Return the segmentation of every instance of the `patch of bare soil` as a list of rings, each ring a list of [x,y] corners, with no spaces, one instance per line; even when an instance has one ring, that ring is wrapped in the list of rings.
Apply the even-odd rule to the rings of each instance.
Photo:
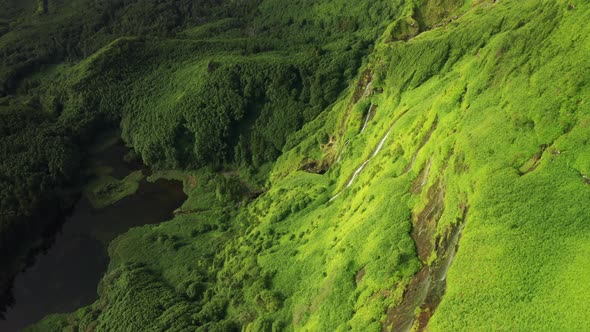
[[[519,168],[519,175],[522,176],[534,171],[540,164],[542,157],[548,146],[547,144],[544,144],[540,146],[540,151],[536,153],[525,163]]]
[[[428,196],[429,202],[427,206],[415,219],[414,229],[412,233],[420,258],[424,262],[424,266],[412,279],[405,289],[401,303],[394,307],[388,309],[386,319],[383,323],[383,331],[392,331],[396,332],[407,331],[423,331],[427,328],[428,323],[441,301],[446,289],[446,276],[458,249],[458,245],[463,227],[464,227],[468,211],[467,204],[461,204],[462,215],[455,224],[440,236],[434,238],[438,221],[444,210],[444,186],[440,186],[438,180],[429,190]],[[426,261],[434,250],[436,254],[436,259],[428,266]]]
[[[437,244],[435,249],[437,252],[437,258],[433,264],[429,267],[429,271],[431,280],[427,295],[420,307],[420,312],[414,322],[414,331],[424,331],[427,327],[429,321],[436,310],[442,299],[446,290],[446,279],[448,271],[458,250],[459,241],[465,224],[468,210],[468,206],[464,205],[462,207],[463,212],[461,220],[450,228],[445,234],[437,239]]]
[[[312,160],[307,159],[303,161],[299,169],[300,170],[310,173],[321,174],[325,174],[329,168],[330,166],[328,162],[324,161]]]
[[[415,217],[411,234],[416,244],[418,255],[422,262],[426,263],[434,247],[434,235],[435,235],[438,222],[444,211],[445,207],[444,202],[445,190],[444,185],[441,185],[438,179],[429,189],[427,196],[428,198],[428,203],[424,209]]]
[[[366,273],[366,271],[364,267],[360,270],[359,270],[355,276],[356,285],[359,285],[362,281]]]
[[[387,318],[383,325],[383,332],[391,331],[396,332],[409,331],[413,325],[414,319],[414,311],[422,302],[422,300],[426,295],[427,288],[430,283],[430,277],[427,266],[425,266],[413,277],[410,283],[406,288],[401,303],[398,305],[387,310]]]

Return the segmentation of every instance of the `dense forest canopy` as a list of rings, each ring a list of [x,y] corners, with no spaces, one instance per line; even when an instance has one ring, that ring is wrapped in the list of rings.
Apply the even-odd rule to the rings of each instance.
[[[281,2],[233,1],[78,1],[49,1],[47,12],[35,13],[36,2],[22,3],[5,2],[7,31],[0,41],[3,63],[0,74],[2,116],[11,132],[2,132],[6,149],[16,149],[15,140],[24,149],[22,158],[5,158],[3,168],[12,184],[3,186],[3,206],[7,216],[28,216],[40,200],[32,196],[43,193],[43,188],[69,185],[75,174],[81,155],[79,149],[89,143],[97,130],[120,122],[125,140],[136,148],[148,165],[167,168],[190,168],[234,162],[259,165],[277,158],[288,135],[312,119],[335,100],[355,74],[385,18],[395,15],[397,7],[381,2],[344,5],[338,1],[338,16],[321,9],[322,5],[312,2],[287,8]],[[45,169],[45,157],[34,152],[35,146],[53,138],[74,143],[70,148],[56,142],[54,153],[49,145],[44,152],[64,167]],[[356,16],[346,16],[351,6],[359,9]],[[25,120],[23,113],[35,119]],[[29,115],[29,108],[39,116]]]

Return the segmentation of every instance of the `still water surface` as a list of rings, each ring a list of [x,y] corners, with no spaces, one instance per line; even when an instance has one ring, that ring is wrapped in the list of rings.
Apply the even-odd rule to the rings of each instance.
[[[157,223],[170,219],[174,210],[179,207],[186,198],[179,181],[158,180],[154,184],[143,180],[136,194],[127,197],[108,207],[96,210],[86,198],[82,198],[75,207],[71,215],[67,216],[62,228],[47,251],[38,255],[32,265],[16,276],[13,287],[14,305],[5,312],[6,320],[0,320],[0,331],[5,332],[19,331],[24,327],[39,320],[48,314],[71,312],[80,307],[93,303],[97,298],[97,286],[107,268],[108,262],[107,248],[109,242],[132,227]],[[121,162],[123,150],[120,145],[112,148],[105,154],[113,171],[112,175],[120,179],[131,171],[139,169],[141,165]]]

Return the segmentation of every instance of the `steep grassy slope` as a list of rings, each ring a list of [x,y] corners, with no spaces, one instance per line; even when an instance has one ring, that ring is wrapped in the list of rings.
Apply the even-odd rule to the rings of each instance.
[[[586,57],[590,49],[589,30],[583,23],[590,17],[590,7],[584,1],[515,1],[459,3],[431,1],[393,18],[350,89],[301,130],[289,136],[281,154],[267,178],[265,193],[250,203],[239,195],[222,195],[241,182],[234,176],[225,181],[204,171],[183,174],[190,197],[173,221],[131,230],[110,245],[111,266],[99,288],[100,300],[70,315],[51,316],[30,330],[61,330],[65,328],[108,330],[228,330],[265,331],[280,330],[339,331],[419,330],[442,331],[499,331],[585,330],[590,292],[587,273],[589,244],[588,211],[590,152],[588,143],[590,72]],[[246,61],[256,61],[260,56],[248,55]],[[242,178],[253,177],[242,168]]]

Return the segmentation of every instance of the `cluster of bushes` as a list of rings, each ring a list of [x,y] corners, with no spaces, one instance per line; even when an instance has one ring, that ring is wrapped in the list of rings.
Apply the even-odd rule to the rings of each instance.
[[[289,135],[314,118],[338,96],[359,65],[366,48],[364,43],[358,43],[337,52],[326,52],[322,57],[305,51],[290,55],[279,53],[241,56],[234,53],[243,51],[242,44],[228,41],[225,45],[190,41],[176,42],[136,39],[124,39],[116,42],[80,66],[63,79],[62,91],[54,93],[65,95],[57,104],[64,104],[67,117],[92,117],[102,114],[114,121],[121,119],[123,138],[139,152],[146,163],[159,168],[186,168],[233,163],[259,166],[278,157]]]
[[[0,108],[0,153],[3,157],[0,161],[0,205],[1,217],[0,228],[8,224],[6,220],[34,215],[38,213],[36,206],[44,200],[39,197],[55,195],[54,189],[75,179],[75,174],[79,164],[79,153],[76,144],[55,125],[48,116],[37,110],[30,108],[26,109]]]
[[[80,153],[76,144],[55,125],[47,115],[33,108],[17,109],[0,105],[0,267],[0,306],[5,305],[6,298],[3,293],[12,277],[22,266],[15,264],[14,260],[22,259],[21,255],[30,245],[28,239],[52,228],[59,215],[64,212],[75,196],[70,192],[62,190],[75,181],[80,159]]]
[[[121,36],[134,35],[170,36],[188,26],[197,25],[225,17],[246,15],[257,1],[249,0],[234,2],[222,2],[210,0],[191,1],[187,0],[165,1],[133,0],[99,1],[84,0],[70,1],[55,1],[49,0],[47,13],[43,15],[35,15],[37,4],[34,0],[18,4],[10,2],[4,6],[12,9],[20,7],[20,11],[13,10],[11,17],[5,18],[12,23],[8,33],[0,40],[0,53],[4,63],[0,70],[0,96],[15,92],[21,79],[39,70],[42,65],[58,63],[64,61],[76,61],[88,56],[110,42]]]

